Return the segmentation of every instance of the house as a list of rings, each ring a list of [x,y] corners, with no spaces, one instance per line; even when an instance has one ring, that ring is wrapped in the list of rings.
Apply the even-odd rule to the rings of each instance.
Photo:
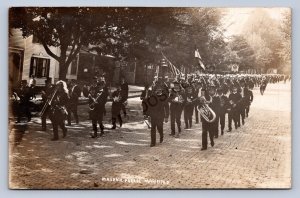
[[[59,63],[55,59],[48,55],[44,48],[33,35],[23,39],[22,32],[18,29],[11,29],[9,39],[9,77],[10,85],[15,86],[22,80],[27,80],[28,82],[30,78],[33,74],[36,78],[37,86],[44,86],[46,78],[51,78],[53,84],[58,80],[59,68]],[[67,79],[77,79],[77,75],[78,61],[79,55],[71,64],[68,70],[67,75]],[[57,47],[50,47],[50,49],[54,54],[59,55],[61,50]]]
[[[142,85],[146,82],[150,83],[153,81],[157,67],[152,65],[142,66],[140,62],[135,59],[123,61],[118,60],[114,57],[109,55],[98,55],[95,51],[90,51],[88,47],[83,47],[80,52],[70,65],[65,79],[74,79],[83,82],[90,82],[93,76],[98,75],[106,74],[107,81],[113,84],[119,83],[121,77],[125,77],[126,81],[130,84],[138,84]],[[29,82],[30,77],[34,74],[38,86],[44,86],[46,78],[51,78],[53,83],[58,82],[59,72],[59,63],[55,59],[48,55],[43,46],[38,41],[36,37],[32,35],[26,38],[23,38],[21,30],[17,29],[11,29],[9,39],[9,75],[10,85],[15,86],[22,80],[26,80]],[[60,56],[60,48],[51,46],[50,49],[54,54]]]

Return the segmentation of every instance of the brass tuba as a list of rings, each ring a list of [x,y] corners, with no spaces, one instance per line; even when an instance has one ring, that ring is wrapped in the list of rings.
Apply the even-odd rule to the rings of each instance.
[[[214,111],[209,107],[207,103],[208,103],[204,97],[201,97],[201,100],[203,100],[203,104],[201,104],[197,106],[197,110],[200,114],[207,122],[211,123],[215,121],[216,117],[216,115]]]

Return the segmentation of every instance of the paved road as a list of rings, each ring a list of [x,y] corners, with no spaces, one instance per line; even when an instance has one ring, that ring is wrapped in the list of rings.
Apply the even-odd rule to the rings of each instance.
[[[105,136],[94,140],[88,136],[91,130],[89,121],[83,122],[79,125],[75,125],[69,128],[68,137],[55,142],[50,141],[51,135],[51,128],[46,132],[40,131],[39,119],[35,119],[27,126],[18,126],[18,132],[14,129],[10,131],[10,188],[79,188],[83,189],[88,188],[194,188],[289,188],[291,184],[291,93],[290,84],[282,84],[268,85],[265,95],[261,96],[256,88],[254,92],[254,99],[249,117],[243,127],[216,139],[214,147],[204,151],[200,151],[201,145],[201,124],[194,125],[193,129],[184,131],[179,139],[167,136],[170,130],[169,123],[165,124],[165,142],[154,147],[149,148],[150,132],[142,121],[140,102],[137,97],[129,100],[129,118],[123,127],[113,131],[105,130]],[[87,106],[80,106],[81,120],[87,116]],[[110,127],[109,111],[106,120],[106,126]],[[20,129],[25,131],[20,142]]]

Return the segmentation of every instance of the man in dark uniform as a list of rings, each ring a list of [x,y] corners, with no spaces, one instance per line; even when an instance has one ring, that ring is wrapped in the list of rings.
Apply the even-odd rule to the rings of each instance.
[[[124,116],[125,118],[127,114],[126,112],[126,108],[128,96],[129,90],[128,83],[126,82],[124,77],[122,77],[121,80],[121,96],[122,110],[124,114]]]
[[[79,98],[81,95],[81,90],[79,86],[72,80],[69,85],[69,94],[70,100],[68,106],[67,104],[68,116],[68,124],[70,127],[71,123],[71,114],[72,112],[75,119],[76,124],[79,124],[79,122],[77,110]]]
[[[238,107],[238,103],[241,99],[241,95],[237,92],[237,87],[234,86],[232,89],[232,93],[230,94],[228,99],[229,101],[229,109],[230,109],[228,113],[228,131],[229,133],[232,129],[232,121],[234,121],[235,127],[236,130],[238,126],[239,111]]]
[[[245,83],[244,81],[240,81],[240,89],[239,93],[241,96],[240,102],[238,104],[239,113],[238,120],[238,124],[239,128],[241,126],[240,124],[240,120],[242,120],[242,125],[244,125],[245,121],[245,97],[244,99],[245,91]]]
[[[46,105],[47,100],[50,99],[54,90],[54,86],[51,83],[51,78],[47,78],[45,81],[45,87],[42,91],[41,94],[42,96],[43,106]],[[47,108],[43,114],[41,118],[42,126],[42,130],[45,131],[46,131],[47,126],[46,124],[46,120],[48,116],[49,112],[49,108]]]
[[[55,141],[59,139],[58,132],[58,127],[59,125],[62,130],[63,134],[63,137],[66,137],[67,133],[67,129],[65,126],[65,121],[67,118],[67,114],[66,105],[69,101],[68,89],[66,83],[63,81],[58,81],[55,88],[57,91],[53,98],[51,105],[50,103],[49,117],[52,123],[53,127],[53,136],[52,141]]]
[[[149,119],[150,119],[148,108],[149,108],[148,100],[149,98],[152,94],[152,90],[149,89],[149,85],[147,84],[146,84],[144,89],[141,94],[140,98],[142,101],[142,106],[143,110],[144,120],[150,130],[151,127],[149,123]]]
[[[169,98],[170,106],[170,110],[171,128],[171,136],[175,136],[177,138],[179,137],[179,133],[181,133],[181,117],[185,101],[184,98],[185,98],[184,93],[180,84],[178,81],[174,81],[176,82],[173,82],[173,87],[171,90],[170,96]],[[175,120],[178,128],[178,133],[175,133]]]
[[[214,112],[216,116],[215,120],[210,123],[214,134],[214,138],[218,138],[219,134],[218,128],[219,120],[216,118],[219,118],[220,110],[220,98],[216,93],[216,89],[217,87],[215,83],[217,82],[214,82],[210,84],[209,89],[209,96],[212,97],[212,102],[210,107]]]
[[[253,100],[253,92],[249,89],[247,85],[246,85],[244,89],[244,103],[246,112],[244,113],[246,113],[246,117],[248,117],[250,109],[251,104]]]
[[[261,81],[260,90],[261,95],[265,94],[264,93],[268,82],[266,77],[263,77]]]
[[[226,95],[223,94],[224,90],[221,88],[220,87],[217,91],[218,96],[220,100],[220,108],[219,108],[216,122],[219,123],[220,123],[221,135],[225,134],[224,133],[225,123],[225,116],[227,111],[228,105],[228,99]]]
[[[202,128],[202,146],[201,150],[207,150],[207,143],[208,145],[207,138],[207,137],[209,133],[210,142],[212,147],[214,146],[215,126],[216,119],[211,118],[212,120],[209,121],[204,118],[202,114],[201,116]],[[206,89],[202,89],[202,95],[200,99],[200,104],[198,105],[208,105],[211,109],[215,109],[215,104],[217,104],[213,96],[215,95],[215,86],[213,85],[209,85],[208,88],[208,92]],[[207,116],[210,118],[212,116],[211,112],[209,112]]]
[[[196,97],[198,97],[200,92],[201,92],[201,83],[197,81],[194,83],[195,98]],[[199,122],[199,113],[197,109],[197,105],[198,104],[194,103],[194,107],[195,119],[195,123],[198,124]]]
[[[121,128],[122,126],[122,119],[120,113],[123,106],[123,102],[121,101],[125,101],[122,98],[122,96],[121,85],[117,85],[117,90],[112,93],[112,98],[113,100],[111,109],[112,117],[112,128],[110,129],[116,129],[116,122],[118,118],[120,126]]]
[[[168,95],[164,94],[163,89],[165,88],[159,83],[152,88],[152,93],[148,99],[147,100],[147,105],[148,107],[146,111],[146,114],[150,116],[151,122],[151,142],[150,147],[152,147],[156,145],[156,131],[158,131],[160,135],[160,143],[164,142],[163,141],[164,134],[163,133],[163,121],[168,122],[169,112],[168,100]]]
[[[100,135],[101,137],[104,133],[104,127],[102,122],[103,120],[103,112],[105,108],[105,105],[107,101],[108,93],[104,88],[104,86],[105,86],[103,81],[99,81],[96,86],[91,87],[89,97],[90,117],[92,121],[92,125],[94,134],[93,133],[92,138],[96,138],[98,130],[97,129],[97,124],[99,124],[100,131]]]
[[[187,87],[185,89],[185,100],[186,102],[184,106],[184,115],[185,125],[185,129],[188,129],[192,127],[192,121],[194,106],[196,97],[195,92],[192,86],[191,85],[187,85]]]
[[[17,90],[16,93],[19,98],[18,112],[17,121],[18,124],[21,120],[21,116],[22,118],[23,112],[27,117],[27,121],[30,122],[31,120],[30,104],[30,100],[32,96],[32,93],[30,89],[27,84],[27,80],[22,80],[20,86]]]

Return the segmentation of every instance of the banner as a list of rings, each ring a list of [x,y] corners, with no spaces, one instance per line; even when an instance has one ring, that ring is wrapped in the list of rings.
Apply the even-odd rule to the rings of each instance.
[[[202,59],[198,50],[197,48],[195,51],[195,57],[198,61],[198,62],[201,67],[201,68],[205,70],[206,69],[202,61]]]

